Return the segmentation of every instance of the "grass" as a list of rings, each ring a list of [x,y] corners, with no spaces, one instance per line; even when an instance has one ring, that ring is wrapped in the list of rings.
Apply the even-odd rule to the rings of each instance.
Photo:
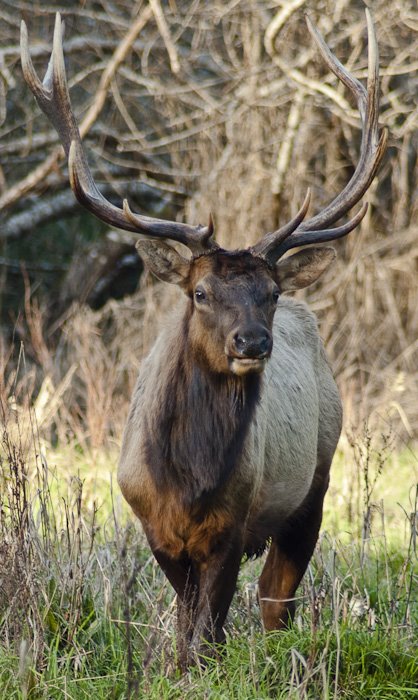
[[[30,439],[9,422],[3,434],[0,475],[0,698],[101,698],[216,699],[313,698],[392,699],[415,698],[418,681],[417,631],[416,497],[413,485],[416,480],[416,460],[410,451],[395,452],[386,436],[376,441],[367,433],[337,453],[320,542],[299,592],[300,602],[293,628],[285,633],[262,633],[256,595],[256,583],[263,561],[250,561],[242,567],[238,588],[227,623],[228,641],[220,662],[208,660],[207,665],[180,676],[175,665],[174,603],[171,589],[152,557],[143,536],[113,484],[117,449],[83,451],[75,444],[54,448],[42,443],[33,424]]]

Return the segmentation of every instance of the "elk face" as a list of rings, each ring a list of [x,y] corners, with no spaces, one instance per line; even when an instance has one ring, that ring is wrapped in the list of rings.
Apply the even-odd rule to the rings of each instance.
[[[242,375],[251,372],[261,373],[271,353],[273,344],[272,333],[273,318],[279,296],[278,286],[272,278],[265,262],[254,257],[248,252],[229,253],[221,251],[198,258],[192,263],[186,289],[192,303],[192,313],[190,319],[190,339],[196,358],[204,357],[212,370],[225,373],[231,372],[237,375]]]
[[[253,254],[250,250],[231,252],[220,249],[193,259],[186,259],[171,246],[159,241],[142,240],[137,243],[138,251],[149,269],[161,280],[179,284],[190,298],[188,325],[188,337],[195,360],[213,372],[240,375],[262,372],[273,349],[273,320],[280,292],[304,287],[316,280],[334,258],[335,254],[331,248],[316,248],[300,252],[281,261],[271,268],[264,259]]]

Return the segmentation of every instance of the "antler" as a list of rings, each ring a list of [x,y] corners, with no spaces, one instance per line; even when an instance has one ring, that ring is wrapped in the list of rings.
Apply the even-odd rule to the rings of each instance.
[[[218,247],[212,239],[214,228],[211,216],[207,227],[193,226],[140,215],[132,212],[127,201],[123,201],[123,209],[115,206],[103,197],[96,185],[89,167],[77,124],[71,105],[67,84],[62,43],[63,29],[59,12],[56,14],[52,54],[42,83],[35,70],[30,57],[26,24],[22,20],[21,27],[21,59],[24,78],[34,95],[39,106],[52,123],[58,133],[68,159],[70,183],[77,200],[86,208],[104,222],[122,229],[156,238],[170,239],[184,244],[196,255]]]
[[[351,91],[356,98],[362,124],[362,137],[359,162],[350,180],[338,196],[320,212],[306,221],[302,221],[309,205],[305,203],[293,220],[275,232],[267,234],[251,249],[255,254],[265,258],[270,264],[274,264],[287,250],[296,247],[329,241],[345,236],[359,224],[367,210],[367,204],[363,204],[359,212],[344,225],[334,228],[326,228],[343,216],[361,199],[373,180],[386,149],[388,133],[385,128],[379,137],[378,122],[379,100],[379,67],[378,48],[373,24],[369,10],[366,9],[368,36],[368,70],[367,89],[347,71],[332,53],[321,36],[308,17],[306,18],[309,30],[329,68]]]

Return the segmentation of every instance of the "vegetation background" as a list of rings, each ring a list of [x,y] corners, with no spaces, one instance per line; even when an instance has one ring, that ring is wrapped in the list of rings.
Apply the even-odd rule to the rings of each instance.
[[[93,171],[102,191],[117,204],[128,194],[133,207],[157,216],[204,223],[213,211],[218,241],[228,247],[244,247],[297,212],[309,185],[313,192],[312,213],[328,202],[349,180],[359,156],[360,127],[355,105],[322,63],[306,29],[303,13],[308,11],[334,52],[360,80],[367,74],[367,40],[363,1],[357,0],[277,0],[183,1],[72,0],[48,3],[0,0],[0,393],[2,428],[0,475],[0,692],[3,697],[64,697],[271,698],[414,698],[418,681],[417,638],[416,495],[418,275],[417,175],[418,13],[415,0],[369,1],[377,28],[381,68],[381,121],[390,131],[389,151],[367,198],[371,205],[361,227],[336,245],[339,260],[317,285],[300,294],[315,311],[344,401],[345,425],[327,504],[324,533],[302,588],[300,611],[290,633],[262,636],[254,591],[260,562],[246,564],[230,617],[225,661],[178,678],[175,669],[172,595],[113,484],[118,447],[137,370],[177,292],[152,280],[142,269],[131,234],[109,230],[80,209],[69,189],[66,167],[55,132],[38,109],[22,77],[19,58],[19,27],[22,17],[28,26],[34,64],[42,76],[49,60],[55,11],[60,10],[66,23],[65,53],[71,94]]]

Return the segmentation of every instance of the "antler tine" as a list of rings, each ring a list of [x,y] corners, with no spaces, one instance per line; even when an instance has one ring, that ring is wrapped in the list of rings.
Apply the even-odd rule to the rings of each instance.
[[[213,233],[213,224],[211,220],[208,227],[190,225],[134,214],[125,200],[123,208],[117,207],[103,197],[96,185],[90,170],[82,143],[76,119],[72,110],[67,84],[62,43],[63,28],[60,16],[57,12],[54,31],[53,49],[46,74],[42,83],[37,75],[30,57],[27,28],[25,22],[21,22],[21,56],[23,75],[39,106],[49,119],[57,131],[68,159],[70,184],[77,199],[82,205],[104,222],[122,229],[156,238],[166,238],[185,244],[195,256],[219,246],[211,239]]]
[[[346,223],[338,227],[316,231],[312,231],[300,233],[297,231],[276,248],[273,255],[269,259],[270,264],[277,261],[284,253],[293,248],[302,246],[313,243],[323,243],[338,239],[345,236],[357,227],[365,215],[368,209],[368,203],[366,202],[361,207],[359,211]]]
[[[21,21],[21,59],[24,78],[34,95],[39,106],[49,119],[57,131],[67,156],[69,152],[71,141],[80,138],[76,121],[70,103],[67,85],[62,47],[62,40],[63,28],[59,14],[57,12],[54,31],[53,49],[45,76],[42,83],[37,75],[30,57],[27,28],[25,22]]]
[[[278,230],[267,234],[256,244],[251,248],[252,252],[256,255],[267,258],[276,248],[280,244],[288,238],[298,227],[305,217],[309,207],[311,196],[310,188],[308,188],[303,204],[293,219],[291,220]]]
[[[336,228],[326,229],[347,213],[363,196],[374,178],[386,149],[388,133],[384,128],[379,138],[378,121],[379,95],[379,62],[377,41],[370,12],[366,8],[366,14],[368,33],[368,70],[367,89],[349,73],[329,49],[321,35],[310,19],[306,17],[309,30],[330,70],[351,90],[356,99],[362,122],[362,136],[359,161],[351,178],[342,191],[321,211],[309,219],[300,223],[292,235],[277,241],[277,246],[270,244],[266,257],[270,264],[274,264],[286,251],[294,247],[333,240],[348,234],[361,220],[365,214],[367,207],[363,207],[347,224]]]

